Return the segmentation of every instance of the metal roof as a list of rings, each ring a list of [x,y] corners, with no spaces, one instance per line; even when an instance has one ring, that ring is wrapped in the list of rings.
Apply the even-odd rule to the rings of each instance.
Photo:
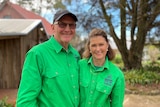
[[[26,35],[32,30],[40,24],[42,25],[41,20],[35,19],[0,19],[0,36],[7,36],[22,35]]]

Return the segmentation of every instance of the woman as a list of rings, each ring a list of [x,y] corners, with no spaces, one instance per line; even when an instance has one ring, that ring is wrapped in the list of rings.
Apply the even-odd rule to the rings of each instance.
[[[99,29],[94,29],[90,32],[89,37],[88,42],[87,42],[85,50],[83,54],[83,59],[79,61],[80,69],[80,107],[123,107],[123,103],[125,90],[125,81],[123,73],[120,69],[111,62],[115,55],[111,47],[107,38],[107,35],[103,30]]]

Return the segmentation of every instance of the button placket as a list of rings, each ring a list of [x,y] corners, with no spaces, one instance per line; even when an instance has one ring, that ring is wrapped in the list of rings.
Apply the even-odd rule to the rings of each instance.
[[[91,105],[92,103],[93,95],[96,88],[96,83],[97,75],[93,74],[90,75],[92,75],[91,79],[91,83],[89,88],[89,92],[88,95],[89,93],[88,101],[88,105]]]
[[[72,87],[73,92],[72,90],[74,100],[76,101],[74,101],[76,105],[76,103],[78,103],[79,96],[78,92],[79,94],[78,89],[78,85],[77,87],[78,84],[76,80],[77,78],[75,72],[73,72],[74,70],[72,69],[74,69],[73,65],[74,67],[73,62],[73,61],[71,57],[72,57],[71,54],[68,53],[66,57],[67,57],[67,59],[68,65],[67,63],[68,67],[68,71],[70,75],[69,76],[71,77],[69,77],[71,81]]]

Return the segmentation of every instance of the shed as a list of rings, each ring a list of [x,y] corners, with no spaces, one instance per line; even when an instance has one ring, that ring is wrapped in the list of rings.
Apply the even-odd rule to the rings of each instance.
[[[39,44],[40,40],[45,36],[40,36],[44,33],[46,33],[47,32],[42,32],[41,30],[43,27],[41,20],[25,19],[0,19],[0,88],[18,88],[21,74],[23,64],[26,52],[33,46],[37,44]]]

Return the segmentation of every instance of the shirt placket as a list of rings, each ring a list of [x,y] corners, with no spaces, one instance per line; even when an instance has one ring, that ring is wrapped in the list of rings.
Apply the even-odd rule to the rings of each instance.
[[[96,88],[96,83],[97,85],[96,79],[97,81],[97,75],[98,77],[97,73],[93,73],[92,71],[91,76],[91,84],[90,85],[88,94],[89,96],[86,103],[87,103],[87,107],[89,107],[93,105],[93,102],[91,102],[95,100],[93,100],[94,98],[94,96],[93,95]]]
[[[71,58],[69,53],[67,53],[66,60],[67,58],[68,69],[71,81],[72,88],[73,92],[72,92],[74,97],[73,101],[74,99],[75,107],[77,105],[78,101],[78,96],[79,98],[78,93],[78,87],[77,86],[76,79],[79,79],[77,78],[76,77],[75,72],[72,71],[73,66],[72,68],[73,65],[72,64],[73,58]],[[78,72],[78,71],[77,70],[77,72]]]

